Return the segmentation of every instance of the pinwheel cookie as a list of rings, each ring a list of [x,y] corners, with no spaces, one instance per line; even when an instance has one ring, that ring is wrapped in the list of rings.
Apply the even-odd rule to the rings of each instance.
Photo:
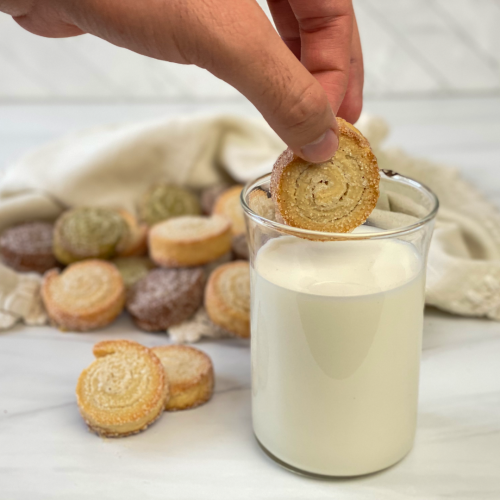
[[[205,307],[208,315],[213,323],[230,332],[240,337],[250,337],[250,275],[248,262],[240,261],[236,261],[220,266],[210,275],[205,292]]]
[[[127,309],[138,327],[147,331],[164,331],[173,325],[178,324],[192,316],[198,309],[202,302],[205,279],[205,274],[202,268],[182,269],[158,269],[153,270],[133,286],[129,291],[127,299]]]
[[[245,224],[243,210],[241,206],[240,197],[242,189],[242,186],[237,185],[226,190],[217,198],[213,209],[213,213],[227,218],[231,223],[231,227],[233,235],[241,234],[245,232]]]
[[[129,230],[124,218],[116,211],[104,208],[92,207],[80,207],[67,211],[57,220],[54,233],[53,251],[55,255],[60,262],[67,264],[90,258],[108,259],[116,255],[124,241],[128,238]]]
[[[166,403],[166,410],[171,411],[193,408],[207,402],[212,396],[214,381],[213,367],[210,358],[203,352],[195,348],[182,345],[170,345],[151,348],[152,350],[160,360],[165,370],[170,390],[170,396]]]
[[[117,246],[118,257],[126,257],[141,256],[147,253],[147,240],[148,228],[146,224],[140,223],[138,221],[132,214],[124,210],[119,210],[119,212],[127,226],[128,230],[124,234],[120,242]]]
[[[356,128],[342,119],[337,117],[339,128],[339,147],[335,155],[328,161],[316,164],[308,162],[298,157],[291,150],[286,150],[278,159],[273,168],[271,179],[271,191],[279,216],[285,224],[306,229],[327,232],[348,232],[360,225],[366,220],[376,205],[379,194],[379,183],[380,177],[376,159],[368,142]]]
[[[17,271],[24,272],[34,271],[42,274],[46,271],[59,265],[52,251],[53,241],[53,224],[42,222],[32,222],[18,225],[5,230],[0,237],[0,255],[4,263]]]
[[[169,267],[188,267],[204,265],[221,257],[231,250],[231,229],[229,221],[219,216],[185,216],[173,218],[153,226],[149,234],[149,245],[151,259],[160,266]]]
[[[149,349],[135,342],[124,340],[98,342],[92,351],[97,359],[80,374],[76,389],[77,402],[81,414],[90,429],[100,435],[108,437],[122,437],[137,433],[145,429],[159,417],[164,410],[169,391],[163,366],[157,356]]]
[[[88,260],[71,265],[61,272],[55,269],[50,271],[45,275],[42,287],[42,296],[48,314],[53,323],[63,330],[86,331],[106,326],[114,320],[123,309],[125,301],[125,287],[121,276],[116,267],[109,262],[97,260]]]
[[[165,184],[161,184],[150,188],[142,197],[138,206],[139,215],[142,221],[151,226],[172,217],[187,215],[197,215],[201,213],[201,208],[198,199],[193,193],[188,190],[175,185]]]
[[[271,221],[275,221],[276,214],[275,213],[275,205],[270,193],[258,188],[253,190],[249,195],[248,200],[248,204],[251,210],[260,216]]]

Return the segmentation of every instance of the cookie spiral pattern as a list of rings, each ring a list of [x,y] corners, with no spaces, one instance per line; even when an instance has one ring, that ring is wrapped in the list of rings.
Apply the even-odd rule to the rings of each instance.
[[[142,431],[159,417],[164,409],[169,392],[163,367],[159,359],[147,348],[135,342],[123,340],[100,342],[94,346],[93,353],[97,359],[79,376],[76,392],[78,405],[82,416],[90,428],[100,435],[114,437],[125,436]]]
[[[56,325],[65,330],[84,331],[99,328],[105,326],[114,320],[123,309],[125,301],[125,288],[122,277],[116,267],[108,262],[97,260],[88,260],[71,265],[61,273],[55,269],[48,272],[45,276],[42,288],[42,296],[49,316]]]
[[[250,336],[250,276],[249,263],[244,261],[235,261],[221,266],[214,271],[209,278],[205,292],[205,307],[208,315],[213,323],[230,332],[240,337],[246,338]]]
[[[287,150],[280,156],[274,166],[271,178],[271,191],[279,216],[286,225],[312,230],[330,232],[349,232],[364,222],[375,207],[379,194],[379,184],[380,176],[376,159],[368,142],[357,129],[340,118],[337,118],[340,133],[338,151],[329,161],[317,164],[307,162]]]

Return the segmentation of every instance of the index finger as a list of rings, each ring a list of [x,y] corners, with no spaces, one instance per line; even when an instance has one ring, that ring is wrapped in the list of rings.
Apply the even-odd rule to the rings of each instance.
[[[337,114],[345,94],[348,85],[354,13],[351,0],[288,0],[298,22],[301,41],[301,62],[316,78],[320,82],[326,93],[333,111]]]

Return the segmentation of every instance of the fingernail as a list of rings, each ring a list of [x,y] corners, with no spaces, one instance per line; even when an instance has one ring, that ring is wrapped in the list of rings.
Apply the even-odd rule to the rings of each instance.
[[[327,161],[334,155],[338,147],[338,138],[334,131],[329,129],[324,133],[318,139],[307,145],[301,148],[301,155],[303,159],[315,163]]]

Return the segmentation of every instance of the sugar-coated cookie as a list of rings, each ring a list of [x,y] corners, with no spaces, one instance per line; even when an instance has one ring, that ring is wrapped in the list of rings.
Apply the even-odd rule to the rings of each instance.
[[[165,370],[170,390],[170,396],[166,403],[166,411],[182,410],[195,407],[205,403],[211,398],[213,392],[214,380],[213,365],[208,355],[196,348],[182,345],[169,345],[152,348],[153,353],[159,358]]]
[[[131,213],[124,210],[119,210],[118,212],[123,218],[128,228],[119,244],[117,246],[117,253],[118,257],[126,257],[141,256],[147,254],[147,243],[148,225],[141,223]]]
[[[272,221],[276,221],[275,206],[271,194],[259,188],[251,191],[248,197],[248,204],[251,210],[260,216],[264,218]]]
[[[149,349],[135,342],[126,340],[101,341],[95,345],[93,351],[96,360],[80,374],[76,389],[77,402],[81,415],[91,430],[102,436],[111,437],[123,437],[143,431],[161,415],[168,399],[169,392],[164,369],[158,357]]]
[[[195,194],[187,189],[171,184],[159,184],[148,190],[142,197],[138,206],[138,210],[140,219],[149,226],[153,225],[173,217],[185,215],[197,215],[201,213],[201,209],[199,201]]]
[[[60,216],[55,225],[53,247],[54,254],[60,262],[67,264],[86,259],[93,258],[106,259],[111,258],[117,254],[120,246],[127,237],[129,230],[124,218],[117,211],[109,209],[96,207],[78,207],[65,212]]]
[[[152,227],[149,233],[149,243],[150,257],[156,264],[166,267],[191,267],[203,265],[219,258],[231,250],[231,228],[228,220],[219,216],[183,216],[169,219]]]
[[[379,183],[380,177],[377,161],[368,142],[356,128],[342,119],[337,117],[340,133],[338,150],[330,160],[322,163],[310,163],[297,156],[290,150],[286,150],[278,159],[273,168],[271,179],[271,192],[279,215],[285,224],[305,229],[328,232],[349,232],[364,222],[375,207],[379,194]]]
[[[134,285],[129,291],[127,299],[127,309],[136,325],[140,328],[147,331],[164,331],[173,325],[178,324],[192,316],[198,309],[202,302],[205,279],[205,274],[202,268],[178,269],[168,269],[158,268],[151,271]]]
[[[237,336],[246,338],[250,336],[250,278],[249,263],[244,261],[235,261],[218,267],[209,277],[205,292],[205,308],[209,317],[215,324]]]
[[[243,210],[241,206],[240,196],[242,190],[242,186],[238,185],[230,188],[223,192],[216,200],[213,210],[213,214],[224,216],[231,222],[231,227],[233,235],[243,234],[246,231]]]
[[[55,269],[47,272],[44,278],[42,286],[42,297],[48,314],[52,322],[62,330],[79,331],[85,331],[104,327],[113,321],[123,309],[125,301],[125,288],[122,277],[116,267],[109,262],[98,260],[85,260],[71,265],[61,272]]]
[[[48,270],[56,267],[59,265],[53,253],[53,232],[54,228],[53,224],[45,222],[32,222],[18,225],[5,230],[0,236],[0,255],[3,262],[8,266],[19,272],[37,272],[42,274]]]

